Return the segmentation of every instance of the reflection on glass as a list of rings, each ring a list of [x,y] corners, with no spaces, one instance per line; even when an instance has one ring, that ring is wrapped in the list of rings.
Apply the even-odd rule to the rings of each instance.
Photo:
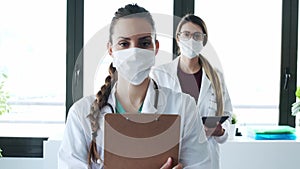
[[[279,107],[280,73],[281,26],[282,0],[249,0],[245,1],[233,0],[220,1],[200,0],[195,0],[195,14],[199,16],[206,22],[208,29],[208,39],[215,50],[223,68],[225,79],[232,102],[234,107],[234,111],[237,115],[241,124],[278,124],[278,117]]]

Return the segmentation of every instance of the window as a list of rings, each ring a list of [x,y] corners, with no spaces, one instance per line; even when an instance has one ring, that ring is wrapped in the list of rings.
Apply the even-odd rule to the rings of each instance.
[[[212,48],[217,54],[217,60],[219,60],[224,74],[226,83],[234,109],[234,113],[238,116],[239,123],[243,125],[262,124],[278,124],[279,112],[280,71],[281,43],[281,32],[282,0],[252,0],[244,1],[234,0],[218,1],[218,2],[207,0],[195,0],[195,14],[201,17],[207,23],[209,41]]]
[[[0,32],[0,73],[6,74],[7,78],[4,85],[5,89],[10,95],[8,102],[11,108],[10,112],[0,116],[0,129],[9,128],[9,130],[0,130],[0,136],[13,136],[46,137],[57,134],[58,131],[65,122],[65,110],[66,62],[66,1],[57,0],[51,1],[29,0],[24,1],[20,0],[11,0],[13,1],[0,0],[0,19],[1,23]]]
[[[111,20],[113,17],[115,12],[118,8],[123,7],[127,4],[134,3],[129,0],[121,0],[107,1],[105,6],[102,1],[92,0],[94,1],[85,1],[84,8],[84,42],[85,46],[84,51],[84,79],[83,83],[84,83],[83,95],[95,94],[100,88],[104,84],[104,80],[108,74],[108,65],[112,62],[112,58],[106,53],[106,44],[108,40],[108,31]],[[141,6],[147,9],[152,15],[155,21],[156,27],[157,38],[160,42],[160,50],[156,58],[156,64],[160,64],[168,62],[172,60],[173,26],[173,0],[159,1],[159,8],[156,2],[150,1],[136,0],[134,2]],[[92,48],[97,45],[96,49]]]

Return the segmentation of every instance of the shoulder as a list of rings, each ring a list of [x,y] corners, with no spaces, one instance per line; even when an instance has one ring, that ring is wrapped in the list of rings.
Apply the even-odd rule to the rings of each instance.
[[[220,78],[223,79],[224,75],[222,71],[218,69],[216,69],[216,71]]]
[[[178,60],[177,58],[175,59],[170,62],[166,63],[156,66],[155,66],[151,69],[154,71],[171,70],[175,68],[177,68]]]
[[[91,96],[86,96],[78,100],[74,103],[72,107],[77,107],[77,108],[82,106],[86,106],[88,105],[90,106],[96,98],[95,95],[89,95]]]
[[[176,91],[172,89],[164,87],[160,87],[160,89],[159,90],[164,93],[168,101],[173,103],[174,104],[179,105],[177,106],[182,105],[184,107],[188,105],[196,105],[195,99],[191,96],[188,94],[182,92]]]
[[[176,60],[171,61],[173,62],[163,64],[158,66],[154,66],[151,70],[150,73],[150,77],[157,81],[158,81],[158,83],[164,86],[168,83],[168,81],[172,79],[176,79],[177,75],[177,69],[178,61]]]
[[[89,114],[90,110],[92,104],[96,98],[95,95],[89,95],[91,96],[86,96],[80,99],[74,103],[71,107],[69,111],[68,116],[73,115],[82,116],[86,117]]]

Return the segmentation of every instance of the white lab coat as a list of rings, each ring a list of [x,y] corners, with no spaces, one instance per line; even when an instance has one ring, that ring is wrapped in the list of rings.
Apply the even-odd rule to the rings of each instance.
[[[213,169],[220,169],[220,159],[219,155],[220,151],[219,144],[225,142],[228,138],[228,134],[230,122],[232,115],[232,106],[230,98],[228,94],[226,86],[224,82],[222,74],[218,72],[221,79],[221,84],[223,88],[224,106],[224,115],[228,115],[230,118],[223,123],[222,126],[225,130],[224,136],[217,137],[213,136],[208,138],[209,142],[210,151],[210,155]],[[155,67],[152,68],[150,75],[158,84],[160,86],[170,88],[176,91],[182,92],[179,80],[177,74],[177,70],[180,56],[172,61],[172,62]],[[203,73],[201,86],[197,104],[198,112],[201,116],[214,116],[217,109],[215,93],[210,81],[206,75],[205,70],[202,68]]]
[[[142,112],[153,113],[180,114],[181,116],[181,134],[182,141],[180,144],[180,155],[179,160],[186,169],[210,169],[209,149],[202,122],[196,115],[195,108],[196,108],[196,104],[193,98],[188,95],[165,88],[159,88],[159,96],[157,110],[154,106],[154,84],[151,80],[142,108]],[[89,119],[86,117],[89,113],[91,104],[95,100],[95,96],[88,96],[90,97],[85,97],[74,103],[72,107],[70,108],[66,124],[64,135],[58,154],[58,163],[59,169],[88,169],[87,160],[88,148],[92,138],[90,133],[92,133]],[[103,117],[105,113],[111,112],[110,108],[107,106],[102,109],[99,123],[101,130],[98,130],[98,135],[96,139],[98,151],[103,160],[103,149],[101,148],[103,145]],[[115,109],[115,87],[114,87],[109,97],[108,101]],[[93,163],[92,169],[102,168],[102,165]]]

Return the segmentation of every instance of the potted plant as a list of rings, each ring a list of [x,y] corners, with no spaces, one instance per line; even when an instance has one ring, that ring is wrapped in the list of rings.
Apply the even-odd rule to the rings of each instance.
[[[295,119],[299,119],[295,122],[297,123],[298,120],[298,125],[296,126],[300,126],[300,121],[299,116],[296,115],[300,112],[300,100],[299,102],[300,98],[300,87],[297,87],[297,89],[295,93],[296,98],[296,102],[292,104],[291,110],[291,114],[294,116],[299,117]]]
[[[2,153],[1,155],[2,151],[0,147],[0,158],[2,157]]]

